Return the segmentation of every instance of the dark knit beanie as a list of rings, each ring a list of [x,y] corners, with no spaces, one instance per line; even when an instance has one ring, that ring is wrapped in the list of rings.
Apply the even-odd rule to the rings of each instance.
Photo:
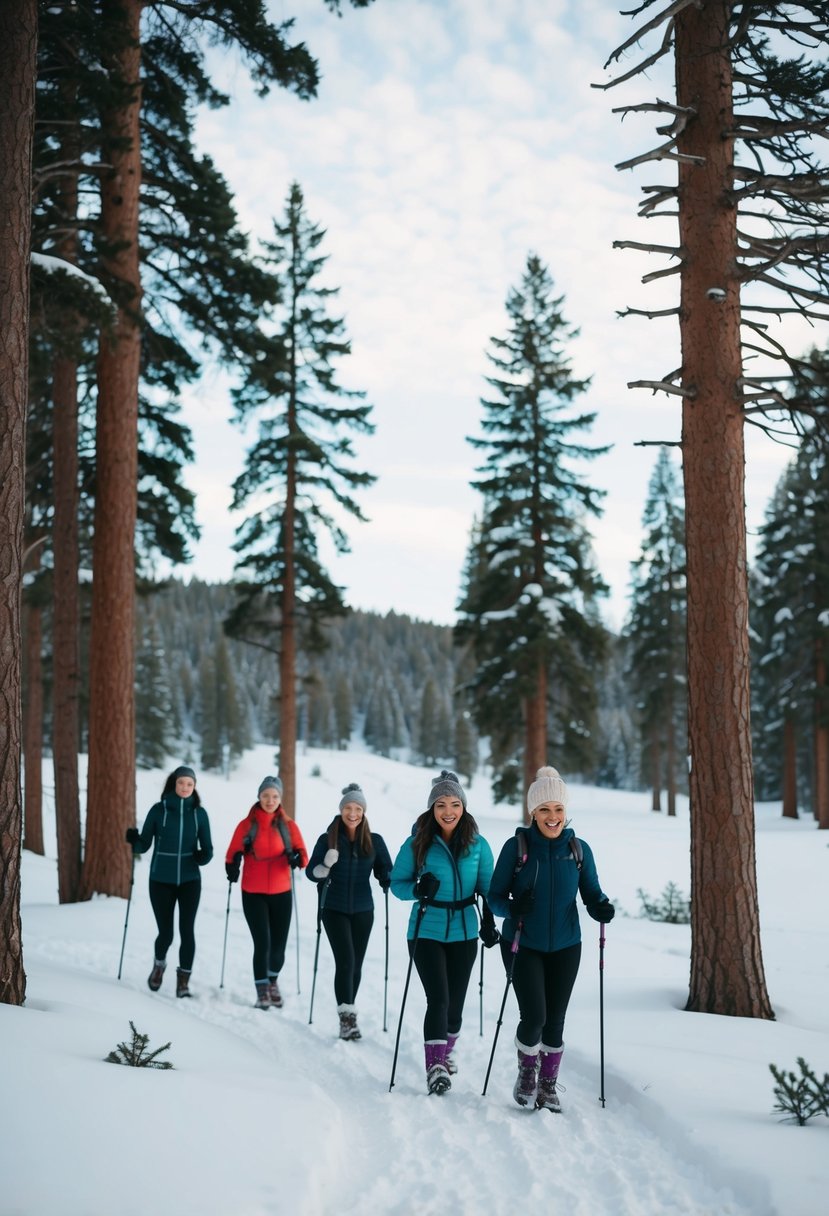
[[[180,778],[189,778],[195,781],[196,779],[196,772],[190,767],[182,764],[175,769],[172,775],[173,779],[177,781]]]
[[[447,796],[455,797],[460,799],[465,810],[467,806],[466,795],[456,774],[448,770],[442,770],[441,774],[433,779],[428,801],[427,809],[431,809],[434,804],[440,797]]]
[[[364,813],[367,808],[366,797],[358,783],[351,783],[342,789],[342,797],[339,804],[340,813],[348,803],[355,803],[362,807]]]
[[[281,799],[283,788],[281,779],[277,776],[266,776],[259,785],[257,797],[260,797],[263,792],[268,789],[275,789]]]

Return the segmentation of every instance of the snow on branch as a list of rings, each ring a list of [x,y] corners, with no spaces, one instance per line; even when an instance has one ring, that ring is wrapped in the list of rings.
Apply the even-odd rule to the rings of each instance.
[[[31,263],[47,274],[63,273],[80,280],[104,302],[111,308],[115,308],[114,302],[104,287],[98,279],[84,271],[74,264],[64,259],[34,251],[31,255]]]

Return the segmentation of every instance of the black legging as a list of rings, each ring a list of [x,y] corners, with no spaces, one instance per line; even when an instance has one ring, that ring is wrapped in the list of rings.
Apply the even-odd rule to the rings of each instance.
[[[354,1004],[360,983],[362,966],[374,918],[373,910],[351,914],[325,909],[322,913],[322,923],[331,946],[335,963],[335,997],[338,1004]]]
[[[580,964],[581,942],[555,952],[540,952],[521,945],[516,955],[512,980],[518,1002],[520,1017],[516,1038],[527,1048],[541,1043],[548,1048],[560,1047],[563,1042],[563,1027],[570,998]],[[511,958],[511,942],[501,939],[501,950],[505,967],[509,969]]]
[[[149,884],[150,900],[159,931],[154,946],[156,960],[164,960],[174,938],[174,913],[177,902],[179,909],[179,930],[180,940],[179,965],[182,970],[192,971],[195,952],[194,924],[201,893],[201,880],[197,879],[178,885],[151,880]]]
[[[292,895],[290,891],[276,894],[264,894],[247,892],[242,890],[243,912],[253,939],[253,973],[255,982],[262,982],[279,974],[284,964],[285,952],[292,914]]]
[[[424,1024],[424,1041],[446,1040],[448,1034],[457,1035],[461,1029],[463,1008],[468,984],[477,953],[477,940],[444,942],[419,937],[414,952],[414,965],[422,982],[427,1002]],[[408,948],[412,956],[413,942],[409,939]]]

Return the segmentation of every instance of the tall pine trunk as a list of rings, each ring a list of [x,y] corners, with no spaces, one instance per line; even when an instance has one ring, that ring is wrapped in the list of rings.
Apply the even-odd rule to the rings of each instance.
[[[703,164],[679,163],[679,232],[683,258],[680,318],[684,389],[682,435],[686,514],[691,842],[691,976],[687,1008],[692,1011],[765,1018],[774,1017],[766,989],[760,941],[755,858],[754,809],[749,707],[748,595],[744,495],[744,423],[741,400],[740,296],[737,266],[736,212],[732,189],[733,138],[732,79],[728,42],[728,19],[733,5],[726,0],[714,0],[684,9],[675,17],[677,104],[693,111],[678,143],[679,152],[703,158]],[[710,288],[726,290],[724,301],[707,296]]]
[[[52,689],[52,741],[58,869],[58,893],[61,904],[78,900],[82,865],[78,768],[78,755],[80,744],[80,611],[78,509],[79,501],[78,407],[78,377],[76,356],[68,349],[55,354],[52,371],[53,422],[52,427],[54,516],[53,520]],[[77,258],[78,175],[73,166],[80,160],[80,128],[77,119],[77,84],[70,80],[61,91],[68,120],[61,134],[61,158],[69,167],[59,183],[59,208],[67,234],[57,247],[58,256],[75,265]],[[67,325],[70,347],[74,344],[82,320],[74,315]]]
[[[137,437],[141,291],[138,236],[140,172],[140,18],[143,0],[104,0],[101,15],[111,48],[110,79],[123,84],[122,97],[102,114],[103,159],[111,168],[101,182],[102,271],[117,294],[117,315],[111,331],[102,335],[97,366],[96,471],[89,679],[89,745],[86,841],[80,897],[100,893],[126,897],[129,892],[131,865],[123,834],[135,819],[135,707],[134,703],[135,529],[137,506]]]
[[[655,812],[661,812],[661,799],[662,777],[661,767],[662,763],[662,745],[660,724],[656,722],[651,727],[651,741],[649,751],[650,768],[651,772],[652,802],[651,809]]]
[[[526,699],[524,705],[525,746],[524,751],[524,789],[526,790],[535,778],[538,769],[547,764],[547,671],[543,664],[540,664],[536,676],[536,688],[534,694]],[[529,822],[529,816],[525,802],[524,807],[525,822]]]
[[[286,812],[291,818],[296,818],[296,752],[297,730],[296,667],[296,583],[295,548],[296,460],[295,449],[291,446],[288,453],[283,531],[285,561],[282,600],[279,665],[280,685],[279,756],[279,774],[283,785],[282,803]],[[287,432],[289,445],[297,431],[296,412],[296,334],[297,330],[296,301],[294,297],[294,308],[290,360],[291,394],[288,406]]]
[[[814,754],[815,776],[815,789],[814,812],[820,829],[829,829],[829,724],[827,720],[829,705],[827,698],[826,662],[822,640],[818,639],[815,645],[815,681],[817,694],[815,710]]]
[[[33,130],[36,68],[37,0],[18,0],[17,4],[0,3],[0,264],[5,278],[0,297],[0,1002],[22,1006],[26,992],[20,920],[20,873],[22,818],[21,764],[21,613],[28,379],[29,279],[31,236]]]
[[[797,792],[797,751],[795,726],[793,720],[787,716],[784,723],[783,738],[783,788],[782,811],[782,817],[799,818]]]
[[[44,706],[42,649],[43,643],[43,615],[41,605],[35,592],[35,597],[23,606],[24,673],[23,704],[23,745],[25,778],[24,795],[24,822],[23,847],[39,856],[44,854],[42,795],[43,715]],[[41,563],[42,537],[37,537],[30,548],[29,571],[38,571]]]

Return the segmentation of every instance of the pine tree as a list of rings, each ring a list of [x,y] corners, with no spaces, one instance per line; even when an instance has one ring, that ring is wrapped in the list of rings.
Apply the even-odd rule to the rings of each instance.
[[[318,554],[318,534],[327,531],[339,552],[348,551],[348,540],[332,514],[332,506],[357,519],[365,519],[352,492],[375,481],[373,475],[355,468],[351,433],[371,433],[370,406],[358,403],[365,395],[340,386],[334,367],[350,353],[343,320],[329,315],[327,304],[339,291],[319,283],[326,260],[318,251],[325,232],[307,218],[301,187],[294,182],[289,191],[282,223],[274,222],[275,239],[264,244],[265,259],[280,289],[270,308],[273,332],[262,336],[262,347],[244,367],[244,383],[235,396],[241,419],[259,414],[259,437],[247,454],[245,469],[234,485],[233,509],[247,506],[254,497],[265,502],[239,527],[236,544],[240,599],[227,625],[232,635],[267,641],[279,655],[280,734],[279,765],[284,788],[283,801],[290,814],[295,814],[296,688],[298,646],[311,650],[322,644],[322,622],[346,610],[341,594],[321,565]]]
[[[166,673],[168,667],[154,616],[150,613],[143,623],[142,634],[136,653],[136,761],[140,768],[161,768],[171,749],[171,723],[170,692]]]
[[[456,635],[460,643],[470,645],[478,666],[469,683],[478,730],[490,737],[498,796],[515,796],[522,778],[525,786],[548,757],[551,745],[562,767],[588,764],[595,693],[591,672],[601,653],[604,635],[595,611],[596,597],[606,589],[592,563],[587,516],[599,513],[601,493],[572,472],[571,462],[592,458],[606,450],[577,444],[571,435],[592,425],[594,413],[573,414],[568,408],[588,384],[573,375],[563,347],[576,332],[567,325],[548,270],[536,255],[530,254],[520,286],[509,293],[506,305],[509,326],[506,338],[492,338],[488,358],[493,368],[489,397],[482,400],[484,437],[470,440],[487,455],[474,484],[483,497],[483,512],[467,565],[467,579]]]
[[[650,482],[642,519],[643,539],[640,554],[632,566],[631,608],[625,636],[629,645],[628,672],[636,697],[641,738],[643,772],[648,773],[653,793],[653,810],[660,810],[660,788],[666,787],[669,816],[675,815],[678,762],[683,753],[687,730],[685,660],[685,637],[686,627],[684,517],[681,484],[667,450],[662,447]]]

